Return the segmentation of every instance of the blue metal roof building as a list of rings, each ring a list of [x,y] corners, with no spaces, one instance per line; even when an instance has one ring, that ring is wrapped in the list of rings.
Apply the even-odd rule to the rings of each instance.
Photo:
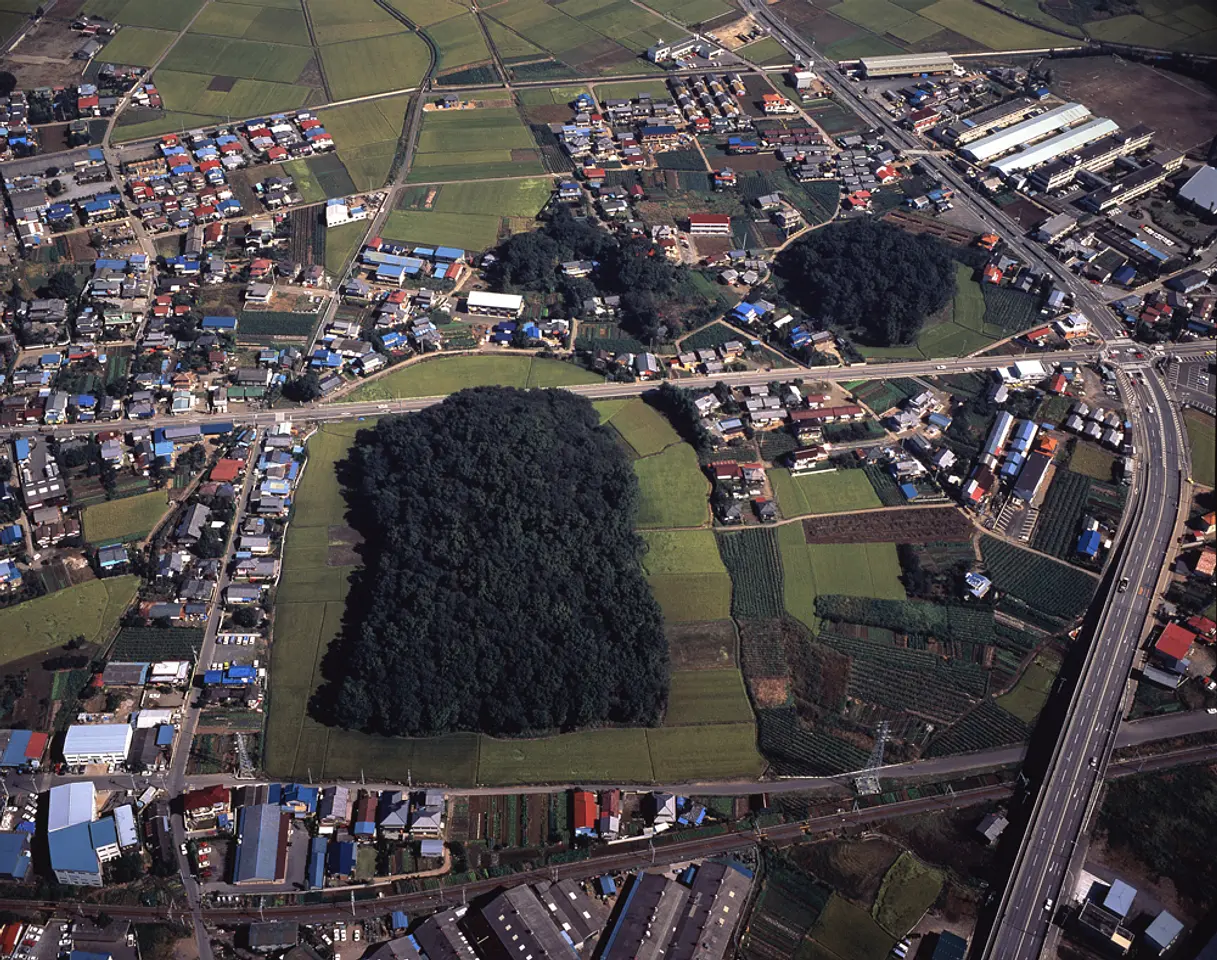
[[[288,815],[283,812],[277,802],[242,807],[239,812],[238,843],[233,873],[233,883],[274,882],[281,879],[283,844],[288,827]]]
[[[23,880],[29,869],[31,857],[29,847],[29,834],[20,832],[0,833],[0,877],[16,880]]]
[[[307,874],[307,881],[310,889],[320,889],[324,887],[326,854],[328,842],[325,837],[316,837],[311,839],[309,849],[309,856]]]
[[[1097,554],[1101,544],[1101,538],[1098,530],[1090,530],[1082,533],[1077,542],[1077,553],[1089,558],[1094,558]]]
[[[0,757],[0,768],[9,768],[21,766],[28,762],[27,749],[33,734],[27,730],[14,730],[8,744]]]
[[[64,828],[52,831],[48,835],[48,843],[51,865],[59,882],[74,885],[101,885],[101,868],[90,834],[90,823],[82,822]]]
[[[237,318],[225,316],[204,316],[201,324],[203,329],[222,330],[234,330],[237,326]]]
[[[337,876],[346,877],[354,874],[356,863],[356,844],[352,841],[339,841],[330,845],[328,853],[329,871]]]

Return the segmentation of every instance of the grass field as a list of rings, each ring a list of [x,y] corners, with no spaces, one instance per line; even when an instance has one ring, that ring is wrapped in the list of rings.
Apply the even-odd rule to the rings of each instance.
[[[661,13],[686,24],[695,24],[710,20],[731,12],[734,8],[723,0],[658,0],[647,5]]]
[[[108,42],[100,57],[107,62],[129,65],[149,66],[156,61],[175,39],[176,34],[164,30],[133,27],[124,27],[117,35]]]
[[[140,582],[137,576],[123,576],[102,580],[92,580],[0,610],[0,635],[5,639],[0,651],[0,663],[6,663],[59,646],[80,635],[93,644],[106,642],[121,616],[136,595]]]
[[[480,108],[476,110],[425,113],[415,158],[408,179],[416,183],[510,177],[545,173],[532,135],[514,108]]]
[[[359,387],[344,399],[348,401],[375,400],[444,395],[466,387],[496,385],[524,388],[534,386],[560,386],[600,382],[601,378],[569,363],[526,356],[505,355],[501,356],[477,356],[443,357],[409,365]]]
[[[1010,692],[996,699],[997,704],[1011,714],[1029,724],[1033,723],[1038,716],[1046,701],[1060,667],[1060,662],[1055,656],[1041,652],[1029,665]]]
[[[83,512],[83,531],[86,542],[94,545],[111,542],[140,540],[153,530],[169,507],[166,492],[161,490],[87,506]]]
[[[482,738],[476,781],[482,784],[497,784],[592,781],[605,782],[645,782],[654,778],[646,730],[634,728],[583,731],[535,740],[502,740]]]
[[[607,420],[639,457],[647,457],[661,452],[668,447],[680,442],[680,437],[665,417],[640,398],[625,404]]]
[[[845,0],[833,7],[832,14],[857,24],[877,34],[890,34],[911,43],[927,38],[942,29],[941,25],[927,20],[911,10],[888,0]]]
[[[335,99],[341,100],[417,86],[427,70],[429,55],[425,42],[415,33],[398,33],[325,45],[321,49],[321,56],[329,86]]]
[[[816,475],[792,476],[789,470],[778,468],[769,471],[769,478],[782,513],[786,518],[810,514],[830,513],[881,507],[881,502],[863,470],[844,470]]]
[[[311,42],[303,12],[298,6],[293,9],[214,0],[203,11],[191,27],[190,33],[268,41],[310,47]]]
[[[883,930],[865,910],[834,893],[811,931],[810,937],[840,960],[883,960],[895,943],[895,938]]]
[[[713,532],[706,530],[658,530],[642,531],[641,535],[647,546],[647,551],[643,558],[643,568],[648,575],[680,574],[727,574]]]
[[[1217,461],[1217,426],[1213,417],[1196,410],[1188,409],[1184,415],[1184,423],[1190,447],[1193,479],[1195,483],[1212,488],[1215,483],[1214,474]]]
[[[1111,482],[1113,474],[1115,457],[1095,445],[1083,443],[1079,441],[1075,446],[1069,461],[1069,469],[1074,472],[1082,474],[1103,482]]]
[[[759,776],[766,764],[757,750],[755,726],[752,722],[733,724],[718,724],[648,729],[646,733],[655,780],[664,783],[698,780]]]
[[[668,707],[664,722],[665,726],[724,723],[751,723],[753,716],[742,675],[738,669],[676,671],[672,673]]]
[[[730,614],[731,582],[727,574],[709,574],[661,574],[647,577],[653,595],[663,611],[665,621],[672,623],[682,623],[728,618]]]
[[[822,594],[841,594],[888,599],[905,599],[906,595],[900,579],[900,569],[894,543],[844,544],[806,544],[801,524],[783,524],[778,529],[778,543],[782,562],[784,599],[787,612],[813,629],[817,629],[818,621],[815,612],[815,598]]]
[[[735,50],[736,54],[760,65],[783,64],[791,62],[791,55],[776,39],[768,36]]]
[[[934,903],[941,891],[944,879],[941,872],[923,864],[909,853],[905,851],[886,872],[871,913],[878,925],[895,937],[904,937]]]
[[[507,181],[454,183],[413,187],[409,195],[419,198],[392,212],[382,232],[384,236],[403,241],[453,246],[476,251],[496,244],[505,217],[531,222],[545,205],[553,191],[553,182],[547,178],[539,177]],[[430,208],[422,208],[423,200],[434,191]]]
[[[340,276],[366,233],[366,224],[359,221],[329,228],[326,233],[325,264],[327,272],[332,276]]]
[[[670,527],[696,527],[705,525],[709,516],[708,497],[710,484],[701,471],[695,452],[687,445],[682,443],[668,448],[661,453],[636,460],[634,466],[639,479],[642,495],[637,525],[641,528]]]

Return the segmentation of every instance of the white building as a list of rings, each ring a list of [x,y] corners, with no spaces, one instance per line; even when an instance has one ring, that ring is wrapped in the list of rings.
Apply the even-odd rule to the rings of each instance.
[[[480,315],[504,318],[513,318],[518,317],[522,314],[524,305],[522,295],[496,293],[485,291],[472,291],[467,295],[466,304],[467,312]]]
[[[132,727],[128,724],[111,723],[107,724],[77,724],[69,727],[65,737],[63,750],[65,762],[71,765],[104,763],[117,764],[125,762],[129,752],[133,734]]]
[[[1030,169],[1076,151],[1092,142],[1114,133],[1118,130],[1118,125],[1108,118],[1095,118],[1039,143],[1022,149],[993,163],[991,168],[1003,176]]]
[[[723,53],[722,49],[705,38],[695,34],[674,42],[666,42],[661,39],[647,50],[648,59],[652,62],[657,63],[693,57],[709,60],[718,58]]]
[[[1084,120],[1091,115],[1089,109],[1080,103],[1071,103],[1056,108],[1006,128],[967,145],[960,152],[975,163],[986,163],[1015,149],[1029,144],[1056,133]]]
[[[79,824],[93,822],[96,806],[96,796],[95,787],[92,781],[74,781],[52,787],[49,794],[47,830],[52,832]]]
[[[362,205],[350,206],[345,199],[334,198],[327,201],[325,212],[326,224],[327,228],[349,223],[368,219],[369,212],[366,206]]]

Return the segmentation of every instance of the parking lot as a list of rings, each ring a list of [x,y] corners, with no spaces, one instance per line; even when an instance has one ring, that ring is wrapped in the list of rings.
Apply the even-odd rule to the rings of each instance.
[[[1212,413],[1217,413],[1217,402],[1214,383],[1213,360],[1207,359],[1170,363],[1167,369],[1167,380],[1173,394],[1179,401]]]

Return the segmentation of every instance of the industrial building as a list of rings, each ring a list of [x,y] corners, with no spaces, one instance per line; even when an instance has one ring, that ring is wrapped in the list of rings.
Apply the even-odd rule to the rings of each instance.
[[[91,764],[118,764],[126,761],[131,745],[133,730],[129,724],[76,724],[69,727],[65,736],[63,748],[64,761],[70,765]]]
[[[1054,134],[1087,119],[1090,115],[1089,109],[1081,103],[1070,103],[1055,108],[994,133],[964,147],[961,152],[966,158],[976,163],[985,164],[1013,150]]]
[[[233,875],[233,884],[281,882],[285,878],[288,834],[291,817],[279,804],[264,803],[240,807],[239,813],[237,846]]]
[[[860,63],[865,76],[869,79],[930,74],[942,74],[951,73],[956,70],[956,64],[950,55],[944,52],[921,54],[903,54],[861,58]]]
[[[1044,141],[1024,148],[993,163],[990,168],[1005,177],[1033,168],[1056,159],[1077,149],[1116,132],[1119,128],[1115,122],[1106,118],[1094,118]]]
[[[494,955],[508,958],[521,955],[539,960],[573,960],[577,955],[573,945],[565,936],[547,909],[528,886],[518,886],[506,890],[488,903],[481,911],[482,918],[498,948]]]
[[[1168,175],[1168,171],[1161,165],[1155,162],[1151,162],[1117,182],[1095,189],[1082,198],[1082,205],[1095,212],[1102,213],[1117,205],[1134,200],[1148,193],[1163,183]]]
[[[1154,134],[1153,130],[1144,125],[1138,125],[1131,130],[1118,132],[1099,139],[1073,154],[1060,157],[1035,170],[1030,178],[1039,189],[1052,190],[1070,183],[1079,171],[1094,172],[1104,169],[1121,157],[1131,154],[1148,146]]]
[[[1047,471],[1052,462],[1052,457],[1035,451],[1027,459],[1020,473],[1012,491],[1012,496],[1026,503],[1031,503],[1039,491],[1047,475]]]
[[[615,924],[609,932],[601,954],[601,960],[660,960],[666,956],[666,948],[677,926],[688,896],[686,888],[662,875],[645,873],[635,877]]]
[[[1038,101],[1025,97],[999,104],[953,122],[940,128],[938,135],[941,139],[957,148],[961,147],[997,130],[1022,121],[1042,108]]]
[[[470,291],[466,299],[466,308],[469,313],[508,319],[521,316],[524,306],[522,295],[507,294],[484,291]]]
[[[1195,172],[1179,191],[1179,199],[1202,211],[1211,214],[1217,213],[1217,168],[1206,165]]]

